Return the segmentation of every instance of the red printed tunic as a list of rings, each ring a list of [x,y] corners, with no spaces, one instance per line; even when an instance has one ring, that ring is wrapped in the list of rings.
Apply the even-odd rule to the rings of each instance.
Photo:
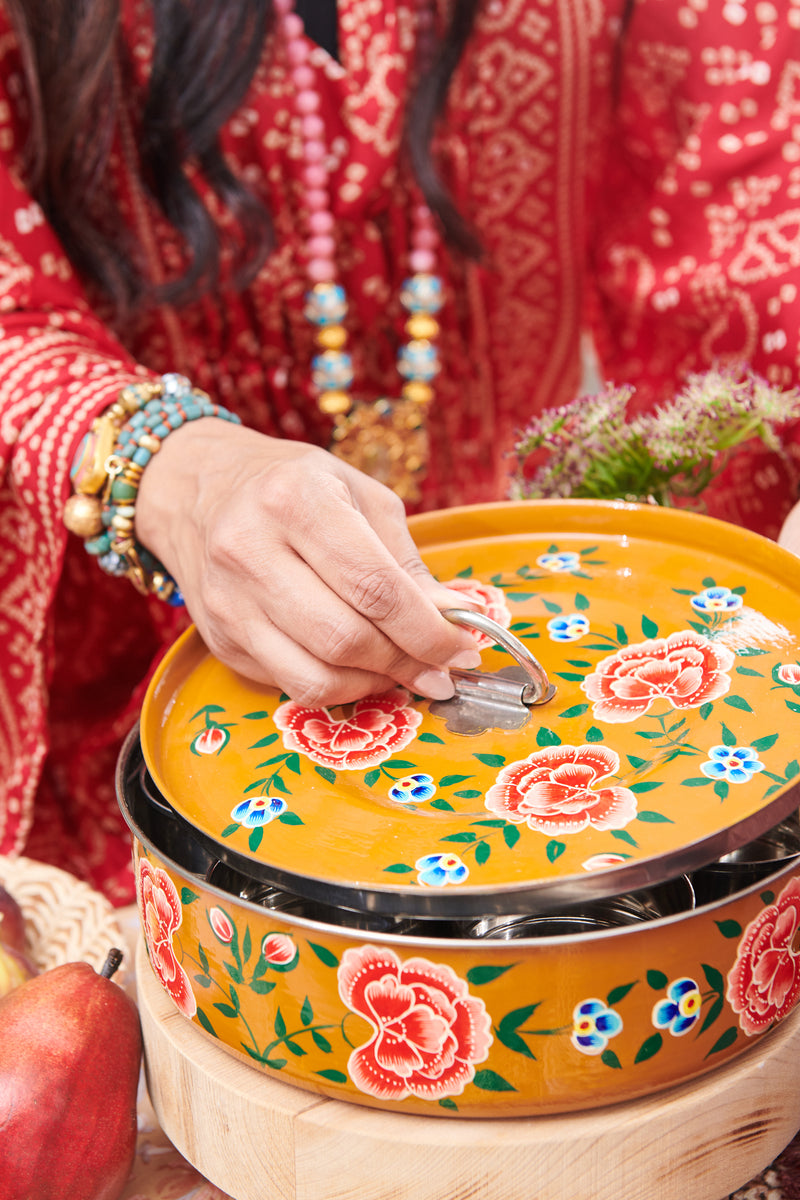
[[[484,244],[479,266],[443,253],[442,373],[430,422],[432,449],[424,507],[503,498],[513,433],[543,407],[568,401],[580,385],[582,332],[591,329],[605,378],[637,385],[636,404],[646,407],[676,390],[684,373],[743,358],[776,383],[795,384],[800,336],[800,2],[747,4],[731,0],[640,0],[620,44],[621,0],[488,0],[453,85],[437,148],[439,167]],[[148,671],[186,618],[104,576],[60,523],[72,455],[91,418],[132,378],[178,370],[263,432],[326,443],[328,431],[308,387],[313,333],[303,316],[301,152],[287,71],[269,43],[246,100],[221,134],[225,152],[273,213],[278,246],[252,285],[240,295],[226,284],[181,310],[162,307],[117,327],[98,295],[80,282],[20,177],[26,113],[17,45],[0,10],[0,853],[24,852],[71,868],[121,903],[131,899],[130,846],[114,799],[114,763],[121,738],[134,722]],[[403,330],[398,291],[408,271],[409,215],[416,193],[398,151],[414,36],[412,0],[339,0],[341,65],[316,46],[312,51],[330,150],[340,272],[350,300],[349,326],[358,393],[365,399],[396,390],[395,352]],[[169,278],[185,261],[184,249],[136,181],[136,126],[150,57],[149,6],[141,0],[123,0],[124,31],[130,52],[109,180],[154,280]],[[743,453],[709,496],[709,511],[774,536],[796,490],[791,465],[772,455]],[[196,178],[223,231],[231,221]]]

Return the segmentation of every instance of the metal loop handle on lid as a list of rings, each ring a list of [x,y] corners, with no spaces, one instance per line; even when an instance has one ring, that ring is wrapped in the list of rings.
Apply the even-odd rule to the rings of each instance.
[[[543,667],[517,637],[508,630],[484,614],[468,610],[456,609],[446,609],[442,615],[451,622],[481,632],[506,649],[526,673],[526,679],[519,698],[524,705],[538,705],[548,702],[555,694],[556,688],[551,684]],[[454,677],[489,681],[499,678],[491,675],[482,675],[471,672],[450,672]]]

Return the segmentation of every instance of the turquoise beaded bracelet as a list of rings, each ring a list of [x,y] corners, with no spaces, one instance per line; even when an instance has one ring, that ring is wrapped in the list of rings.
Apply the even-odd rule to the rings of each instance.
[[[214,417],[240,424],[239,417],[211,401],[207,394],[193,387],[186,377],[175,374],[161,376],[160,383],[141,385],[141,393],[137,393],[137,385],[125,389],[128,415],[117,431],[113,452],[105,459],[103,484],[97,493],[101,501],[99,525],[84,542],[85,550],[96,558],[99,566],[108,574],[128,578],[141,593],[155,595],[172,605],[181,605],[184,601],[175,581],[161,563],[135,539],[135,507],[140,481],[145,468],[166,437],[187,422],[205,417]]]

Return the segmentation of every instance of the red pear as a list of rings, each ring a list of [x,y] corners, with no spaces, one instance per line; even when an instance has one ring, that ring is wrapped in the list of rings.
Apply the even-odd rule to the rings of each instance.
[[[48,970],[18,987],[0,1001],[0,1200],[117,1200],[128,1178],[135,1151],[137,1130],[136,1111],[142,1045],[137,1006],[110,977],[121,962],[121,952],[113,949],[99,974],[86,962],[70,963]]]

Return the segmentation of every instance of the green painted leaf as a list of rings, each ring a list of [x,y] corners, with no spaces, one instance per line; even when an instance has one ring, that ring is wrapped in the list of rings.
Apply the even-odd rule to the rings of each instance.
[[[477,839],[477,835],[471,831],[464,831],[442,837],[440,840],[444,842],[467,843],[474,843]]]
[[[469,775],[450,775],[442,778],[439,782],[439,787],[448,787],[465,781],[473,777]]]
[[[307,1052],[300,1044],[288,1038],[284,1040],[284,1044],[291,1053],[297,1057],[305,1056]]]
[[[195,974],[193,977],[196,983],[205,988],[210,988],[211,984],[211,980],[208,976],[199,974]]]
[[[286,1035],[287,1030],[284,1018],[281,1012],[280,1008],[277,1008],[274,1020],[274,1030],[277,1037],[282,1038]]]
[[[649,760],[630,755],[626,755],[629,762],[634,768],[641,768],[648,765]]]
[[[526,1005],[510,1012],[504,1015],[497,1028],[498,1035],[503,1042],[505,1039],[505,1034],[510,1031],[515,1031],[530,1018],[539,1006],[541,1002]]]
[[[716,587],[716,581],[711,577],[707,577],[703,579],[702,584],[703,588]]]
[[[301,1023],[305,1026],[309,1026],[313,1021],[313,1008],[307,995],[302,1005],[300,1015]]]
[[[251,852],[257,851],[263,838],[263,827],[258,827],[251,830],[248,836],[248,845]]]
[[[473,569],[470,565],[461,571],[457,573],[457,578],[470,578],[473,573]]]
[[[638,981],[635,980],[629,983],[615,987],[608,994],[606,998],[606,1002],[610,1008],[620,1002],[632,989]]]
[[[289,789],[277,772],[273,776],[271,782],[272,786],[278,791],[286,795],[291,794]]]
[[[654,990],[660,991],[666,988],[669,981],[668,976],[662,972],[654,969],[647,970],[646,977],[648,985]]]
[[[279,816],[278,820],[281,824],[290,825],[304,825],[303,821],[298,814],[290,811],[286,811]]]
[[[506,760],[504,756],[495,754],[476,753],[474,756],[485,765],[492,767],[501,767],[505,765]]]
[[[190,888],[183,886],[180,895],[182,905],[188,905],[200,898],[199,895]]]
[[[641,626],[644,636],[649,639],[657,638],[658,634],[658,626],[654,621],[645,615],[642,617]]]
[[[566,849],[566,844],[553,839],[547,843],[546,852],[548,859],[551,863],[555,862],[564,852]]]
[[[503,966],[481,965],[469,969],[466,974],[467,979],[473,986],[481,986],[492,982],[496,979],[500,977],[513,967],[513,963]]]
[[[513,621],[509,627],[512,632],[519,632],[533,628],[533,622],[527,621]]]
[[[308,944],[310,948],[321,962],[328,967],[337,967],[339,964],[339,959],[326,947],[309,941]]]
[[[198,1007],[196,1014],[199,1022],[207,1032],[216,1038],[218,1036],[215,1031],[211,1022],[208,1017],[202,1009]]]
[[[682,786],[695,787],[708,786],[712,781],[706,777],[691,777],[681,781]]]
[[[438,1104],[440,1107],[457,1112],[458,1108],[456,1102],[449,1097],[446,1097],[439,1099]]]
[[[244,794],[246,795],[251,792],[260,789],[266,782],[266,776],[261,778],[257,779],[247,786],[244,790]]]
[[[796,777],[800,771],[800,765],[797,760],[793,760],[787,765],[785,773],[786,779],[790,779]]]
[[[216,1009],[224,1016],[232,1019],[237,1016],[237,1009],[230,1005],[222,1003],[216,1002],[212,1005]]]
[[[770,652],[763,648],[759,648],[750,646],[746,646],[741,648],[737,649],[736,654],[743,657],[750,656],[759,656]]]
[[[582,673],[570,672],[555,672],[554,674],[558,677],[569,682],[582,682],[586,676]]]
[[[580,716],[588,710],[589,706],[588,704],[578,704],[562,711],[559,715],[559,717],[568,719]]]
[[[378,767],[367,772],[364,777],[364,784],[369,788],[373,787],[380,777],[381,773]]]
[[[249,960],[252,952],[252,940],[249,925],[246,928],[243,942],[242,951],[245,962]]]
[[[225,970],[233,981],[238,984],[242,984],[243,980],[243,976],[241,971],[239,968],[227,963],[224,963]]]
[[[204,714],[208,714],[216,712],[219,713],[225,712],[225,708],[221,705],[209,703],[203,706],[199,709],[197,711],[190,720],[192,721]]]
[[[394,769],[398,769],[403,771],[416,769],[417,764],[407,760],[391,759],[387,765]]]
[[[223,830],[221,834],[222,837],[228,837],[242,827],[237,823],[232,823]]]
[[[333,1069],[322,1069],[314,1073],[331,1082],[343,1084],[347,1082],[347,1075],[340,1071]]]
[[[800,713],[800,704],[796,703],[792,701],[786,700],[785,703],[787,707],[793,712]]]
[[[732,919],[726,919],[724,920],[715,922],[723,936],[730,939],[740,937],[742,933],[742,926],[736,921]]]
[[[576,610],[580,611],[584,611],[588,609],[590,605],[588,598],[584,595],[580,593],[576,593],[574,602]]]
[[[259,740],[250,747],[250,749],[261,749],[273,744],[278,740],[278,734],[274,732]]]
[[[638,813],[636,819],[650,823],[674,823],[671,818],[656,811],[650,810],[643,810]]]
[[[540,727],[537,732],[536,741],[538,746],[543,747],[561,745],[561,738],[553,731],[544,727]]]
[[[626,830],[611,830],[611,836],[619,840],[621,840],[634,847],[638,848],[638,844],[632,836]]]
[[[480,827],[499,828],[503,828],[507,822],[502,818],[486,818],[473,821],[472,824]]]
[[[727,797],[729,793],[729,784],[723,780],[717,780],[714,785],[714,792],[723,802]]]
[[[734,1044],[738,1036],[738,1027],[732,1026],[725,1031],[707,1053],[706,1058],[729,1047]]]
[[[663,781],[644,781],[631,784],[629,789],[635,793],[646,793],[662,786],[663,786]]]
[[[317,774],[327,782],[331,784],[334,784],[336,780],[336,772],[329,768],[319,765],[315,765],[315,770]]]
[[[600,1057],[602,1062],[607,1066],[614,1069],[621,1069],[621,1064],[618,1057],[615,1052],[609,1049],[602,1052]]]
[[[516,602],[524,602],[535,597],[537,593],[527,592],[514,592],[508,591],[506,594],[509,600]]]
[[[557,603],[543,598],[543,604],[547,611],[554,614],[558,614],[563,611],[562,607]]]
[[[269,718],[269,713],[263,709],[258,711],[251,712],[243,715],[243,719],[252,720],[261,720]]]
[[[574,667],[586,670],[592,668],[592,663],[587,660],[576,660],[568,659],[567,662]]]
[[[202,944],[198,944],[198,957],[203,971],[207,974],[209,973],[209,965],[207,956]]]
[[[708,964],[701,964],[706,981],[713,990],[721,995],[725,989],[725,983],[721,972],[716,968]]]
[[[454,795],[460,798],[471,799],[475,799],[480,798],[482,794],[480,790],[470,789],[460,790],[455,792]]]
[[[735,746],[737,743],[737,736],[723,723],[721,723],[721,735],[724,746]]]
[[[263,979],[254,978],[249,985],[250,989],[257,994],[262,995],[267,995],[276,987],[276,982]]]
[[[653,1057],[662,1048],[663,1040],[661,1033],[655,1033],[644,1041],[635,1055],[634,1060],[635,1064],[646,1061]]]
[[[430,743],[445,744],[442,738],[430,732],[423,732],[417,737],[420,742]]]
[[[286,756],[285,767],[296,774],[301,774],[301,769],[299,755],[293,752]]]
[[[723,1009],[723,997],[718,995],[709,1008],[698,1033],[703,1034],[718,1018]]]
[[[446,811],[455,811],[453,805],[443,798],[438,798],[430,802],[430,807],[437,810]]]
[[[586,742],[589,743],[601,742],[604,740],[604,736],[601,730],[597,726],[592,726],[586,731],[585,738]]]
[[[775,898],[775,894],[770,890],[766,890],[760,894],[760,898],[765,905],[769,905],[773,903]]]
[[[616,630],[617,640],[620,645],[624,646],[628,644],[628,636],[624,628],[621,624],[616,624]]]
[[[486,1069],[476,1071],[473,1081],[474,1085],[482,1090],[497,1092],[515,1092],[517,1089],[501,1076],[492,1070]]]
[[[512,824],[507,824],[503,829],[503,838],[508,848],[511,849],[517,844],[521,835],[519,828]]]
[[[412,873],[415,869],[411,866],[403,863],[396,863],[384,868],[385,872],[400,874]]]
[[[475,860],[478,865],[484,865],[491,855],[491,846],[486,841],[482,841],[477,844],[475,855]]]
[[[736,673],[742,675],[763,678],[763,673],[760,672],[754,669],[741,666],[736,666]]]
[[[331,1043],[317,1030],[312,1030],[311,1032],[313,1041],[318,1049],[325,1053],[330,1053],[332,1049]]]
[[[709,702],[704,704],[699,707],[698,712],[702,720],[706,720],[711,713],[713,709],[713,704]]]
[[[522,1037],[514,1031],[510,1030],[503,1036],[498,1029],[498,1036],[500,1041],[510,1050],[533,1060],[536,1057]]]
[[[738,710],[752,713],[754,711],[749,704],[744,698],[737,695],[724,697],[724,703]]]

